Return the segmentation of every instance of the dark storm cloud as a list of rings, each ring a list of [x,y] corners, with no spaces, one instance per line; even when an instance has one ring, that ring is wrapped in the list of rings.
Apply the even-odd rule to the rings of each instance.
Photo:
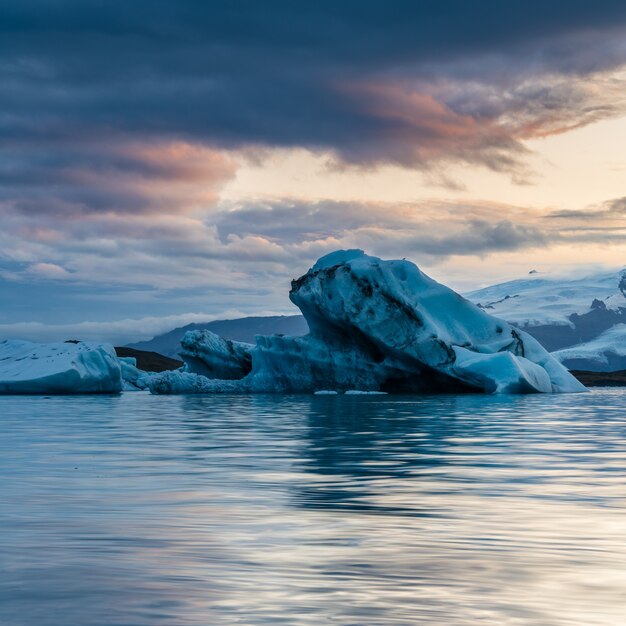
[[[25,146],[18,150],[0,146],[0,209],[15,211],[27,215],[47,214],[60,220],[107,213],[145,215],[160,213],[173,215],[191,211],[195,208],[209,206],[216,200],[218,188],[235,174],[234,162],[222,154],[212,150],[179,142],[166,143],[157,141],[133,142],[85,141],[79,144],[72,142],[63,143],[55,148],[35,144]]]
[[[393,2],[166,2],[157,0],[128,2],[4,2],[0,11],[0,136],[7,147],[42,142],[50,149],[58,142],[135,137],[183,138],[229,149],[253,145],[299,147],[333,151],[341,159],[358,163],[394,162],[424,167],[433,159],[448,158],[481,163],[496,169],[513,169],[524,153],[517,130],[493,125],[507,110],[544,119],[543,101],[553,118],[564,108],[568,115],[586,114],[577,94],[516,91],[516,81],[555,73],[575,76],[607,69],[625,61],[621,37],[626,19],[624,2]],[[423,84],[448,78],[461,86],[452,95],[426,89]]]
[[[591,222],[609,222],[613,220],[624,220],[626,217],[626,197],[622,197],[604,202],[598,207],[593,207],[585,211],[565,210],[550,213],[547,217],[563,220],[567,220]]]
[[[495,253],[540,250],[548,246],[596,243],[624,245],[626,232],[599,233],[602,221],[581,224],[577,214],[568,219],[528,208],[494,203],[466,202],[385,203],[315,202],[276,200],[262,204],[216,205],[211,217],[181,214],[175,216],[154,214],[133,216],[107,213],[60,219],[45,213],[30,215],[13,211],[6,214],[0,234],[0,336],[26,336],[44,339],[59,338],[53,332],[84,337],[133,337],[152,328],[154,333],[180,323],[154,317],[192,311],[198,313],[185,321],[196,321],[208,315],[233,317],[265,311],[289,312],[286,294],[290,280],[305,272],[319,256],[337,249],[360,248],[384,258],[409,258],[428,271],[454,255],[460,268],[466,263],[458,258],[487,257]],[[112,324],[79,324],[73,334],[68,325],[51,330],[47,323],[76,323],[86,319],[100,322],[125,316],[145,318]],[[29,324],[43,319],[46,324],[35,327]]]
[[[572,240],[586,243],[593,242],[606,246],[612,244],[619,244],[623,245],[626,240],[626,196],[606,201],[596,206],[587,207],[582,210],[563,210],[549,213],[545,217],[546,222],[551,223],[551,227],[558,230],[563,236]]]
[[[318,202],[295,202],[277,200],[263,205],[242,206],[235,209],[218,213],[212,219],[223,242],[229,241],[232,237],[262,237],[283,247],[296,247],[314,241],[329,241],[341,247],[364,247],[379,254],[395,256],[400,249],[404,254],[412,253],[422,257],[447,257],[451,255],[483,255],[498,251],[509,251],[542,246],[554,241],[557,237],[534,224],[517,224],[501,217],[512,208],[501,205],[472,205],[448,203],[399,204],[322,201]],[[305,255],[309,252],[305,246],[300,248]]]
[[[498,251],[510,251],[540,247],[551,241],[551,237],[536,227],[515,224],[508,220],[499,220],[495,222],[479,221],[471,221],[465,229],[455,235],[442,235],[435,237],[422,236],[415,239],[413,247],[414,252],[424,251],[421,253],[442,256],[449,255],[451,251],[459,255],[483,255]]]
[[[374,167],[388,163],[421,169],[445,181],[445,161],[483,166],[525,178],[526,140],[566,130],[626,111],[623,85],[613,72],[626,62],[626,4],[622,2],[565,0],[519,2],[417,1],[372,2],[172,1],[4,0],[0,5],[0,290],[1,323],[51,315],[104,318],[130,314],[141,301],[140,316],[202,309],[210,294],[213,310],[262,311],[284,297],[289,281],[321,255],[339,247],[362,247],[375,254],[436,262],[450,255],[476,255],[535,248],[576,237],[581,241],[593,240],[601,223],[580,226],[580,215],[545,220],[513,206],[423,205],[275,201],[267,205],[226,206],[218,201],[221,187],[237,173],[231,150],[263,157],[265,148],[303,148],[332,155],[332,165]],[[594,216],[617,220],[614,207],[592,208]],[[98,299],[107,288],[115,289],[105,307]]]

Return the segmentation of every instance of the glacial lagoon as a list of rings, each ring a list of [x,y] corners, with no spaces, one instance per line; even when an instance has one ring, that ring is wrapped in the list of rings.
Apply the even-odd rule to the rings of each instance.
[[[140,392],[116,396],[0,397],[0,623],[4,626],[140,626],[303,625],[498,625],[585,626],[622,624],[626,609],[626,390],[602,389],[585,394],[394,396],[154,396]]]

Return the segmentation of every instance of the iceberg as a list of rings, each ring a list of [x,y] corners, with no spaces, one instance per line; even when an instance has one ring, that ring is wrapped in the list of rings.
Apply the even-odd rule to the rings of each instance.
[[[152,393],[204,393],[233,392],[253,393],[316,392],[324,390],[374,392],[418,392],[546,393],[585,391],[584,387],[531,336],[490,315],[452,290],[427,276],[407,260],[385,261],[359,250],[336,251],[321,258],[305,275],[293,281],[289,297],[306,319],[310,332],[305,337],[259,336],[255,346],[221,340],[212,334],[187,335],[182,355],[187,364],[187,371],[157,375],[150,380],[149,387]]]
[[[218,335],[208,330],[193,330],[186,332],[181,341],[181,349],[179,353],[186,365],[186,372],[199,374],[209,378],[234,379],[241,379],[251,371],[251,358],[250,351],[254,347],[250,344],[224,339]]]
[[[146,390],[148,387],[148,382],[153,373],[142,370],[137,367],[137,359],[134,357],[118,357],[121,369],[122,383],[122,387],[123,391],[137,391]]]
[[[151,393],[158,395],[183,394],[234,393],[240,393],[248,391],[246,385],[237,380],[228,380],[210,379],[204,376],[180,370],[168,370],[151,376],[148,380],[148,386]]]
[[[0,341],[0,394],[76,394],[119,393],[122,389],[121,365],[112,346],[105,344],[78,342],[40,344],[17,340]]]

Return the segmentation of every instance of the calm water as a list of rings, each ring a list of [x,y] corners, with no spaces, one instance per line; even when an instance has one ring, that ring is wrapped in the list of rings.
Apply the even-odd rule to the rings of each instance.
[[[583,395],[508,397],[460,396],[430,397],[353,396],[233,397],[153,397],[142,392],[115,397],[0,397],[0,625],[5,626],[218,626],[223,624],[348,625],[623,625],[626,618],[626,391],[604,390]]]

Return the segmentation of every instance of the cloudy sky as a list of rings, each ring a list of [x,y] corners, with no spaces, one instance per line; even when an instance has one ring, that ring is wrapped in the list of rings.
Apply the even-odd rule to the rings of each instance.
[[[463,290],[521,276],[534,269],[557,275],[626,265],[626,3],[620,0],[485,1],[249,1],[215,2],[43,0],[5,0],[0,11],[0,337],[140,339],[185,322],[255,313],[293,312],[287,297],[290,279],[301,274],[321,255],[340,247],[359,247],[379,256],[412,259],[435,278]]]

